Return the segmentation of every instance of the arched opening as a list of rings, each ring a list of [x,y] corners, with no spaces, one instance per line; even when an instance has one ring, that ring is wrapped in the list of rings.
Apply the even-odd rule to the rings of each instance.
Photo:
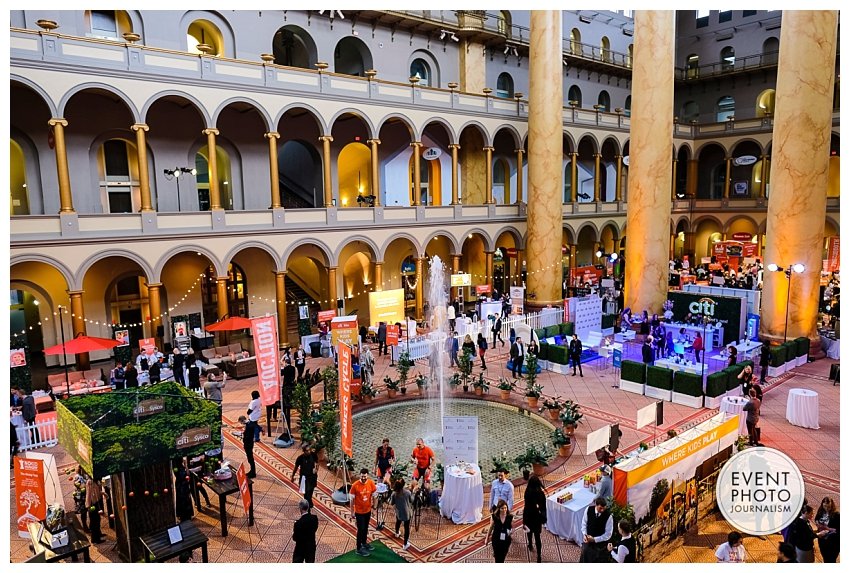
[[[306,69],[313,69],[317,59],[317,51],[315,43],[310,35],[300,27],[292,25],[287,25],[278,29],[273,37],[272,48],[275,64]]]
[[[756,100],[756,117],[763,117],[773,115],[775,102],[775,89],[767,89],[760,93]]]
[[[511,75],[506,72],[502,72],[498,77],[496,87],[496,96],[502,98],[512,98],[514,94],[514,83]]]
[[[416,77],[419,78],[419,85],[431,87],[431,72],[430,67],[426,61],[420,58],[418,58],[413,60],[410,67],[410,78]]]
[[[126,11],[121,10],[86,10],[84,16],[89,30],[92,37],[116,40],[122,39],[122,34],[134,31],[132,23]]]
[[[596,260],[595,251],[596,253],[597,239],[596,231],[591,225],[587,225],[580,230],[577,237],[576,260],[573,264],[577,266],[591,265],[595,264]]]
[[[372,55],[364,42],[358,38],[349,36],[344,38],[338,42],[334,50],[334,70],[336,73],[363,77],[366,69],[373,69]]]
[[[681,120],[684,122],[689,123],[693,121],[698,121],[700,113],[699,104],[695,101],[688,101],[683,104],[681,112]]]
[[[233,199],[231,187],[231,164],[229,154],[220,146],[215,146],[217,178],[221,207],[225,209],[233,209]],[[210,210],[211,206],[210,195],[209,149],[206,145],[198,150],[195,157],[196,178],[199,207],[200,211]]]
[[[735,64],[735,52],[734,48],[730,46],[725,46],[727,47],[722,48],[720,53],[721,63],[721,71],[729,71],[734,70]]]
[[[624,114],[627,118],[631,116],[631,108],[632,102],[631,95],[630,95],[626,97],[624,105]]]
[[[187,31],[187,52],[195,54],[200,54],[204,52],[197,47],[200,46],[209,46],[208,54],[216,56],[220,56],[224,55],[224,44],[222,34],[216,25],[207,20],[197,20],[191,23]]]
[[[607,62],[611,61],[610,41],[606,35],[601,38],[601,44],[600,44],[602,60]]]
[[[497,27],[499,34],[500,34],[506,37],[511,37],[511,29],[512,19],[510,11],[499,11],[497,19]]]
[[[626,66],[628,67],[632,67],[633,58],[634,46],[633,44],[629,44],[628,49],[626,61]]]
[[[439,157],[432,159],[426,159],[420,156],[420,193],[419,197],[420,205],[442,205],[441,184],[442,171]],[[414,175],[413,155],[411,154],[408,164],[410,197],[411,205],[413,204]]]
[[[19,144],[14,140],[10,138],[10,152],[9,159],[10,181],[10,215],[29,215],[29,201],[26,174],[26,161],[22,150]]]
[[[493,194],[495,202],[499,202],[499,196],[504,204],[511,204],[510,167],[506,159],[502,158],[496,158],[493,164]]]
[[[232,317],[249,317],[248,305],[247,283],[244,271],[238,264],[231,263],[228,267],[226,287],[227,299],[227,316]],[[218,293],[216,281],[216,270],[211,264],[205,271],[205,275],[201,283],[201,289],[202,309],[205,322],[209,324],[226,318],[218,315]]]
[[[574,28],[570,31],[570,38],[569,36],[570,46],[570,51],[572,55],[582,55],[581,36],[580,29]]]
[[[568,91],[568,101],[570,104],[580,108],[582,105],[582,93],[580,88],[576,85],[572,85]]]
[[[696,54],[691,54],[686,58],[685,69],[685,75],[686,79],[693,79],[699,77],[699,56]]]
[[[735,110],[735,102],[734,97],[728,95],[721,98],[717,101],[715,113],[715,120],[718,122],[723,122],[730,118],[734,118]]]
[[[368,147],[362,143],[353,142],[343,147],[339,153],[337,165],[339,195],[341,207],[358,207],[365,204],[362,200],[358,202],[358,197],[370,195],[371,186],[371,153]]]
[[[686,237],[685,233],[686,229],[686,222],[683,220],[678,223],[673,240],[673,258],[682,261],[686,253],[685,250]]]
[[[98,151],[98,169],[101,200],[107,213],[131,213],[140,210],[140,192],[138,176],[138,164],[137,151],[134,144],[123,139],[111,139],[104,142]]]
[[[779,40],[775,37],[769,37],[763,42],[762,49],[762,65],[774,65],[778,64]]]
[[[601,111],[610,112],[610,96],[608,92],[603,89],[599,94],[597,104],[600,106],[602,106]]]
[[[697,199],[718,199],[722,198],[725,184],[726,166],[726,152],[722,147],[716,144],[710,144],[699,152],[698,162]]]
[[[279,170],[279,179],[281,190],[281,203],[284,208],[313,208],[321,205],[323,188],[321,157],[314,146],[302,140],[291,140],[284,143],[280,150],[278,162]]]

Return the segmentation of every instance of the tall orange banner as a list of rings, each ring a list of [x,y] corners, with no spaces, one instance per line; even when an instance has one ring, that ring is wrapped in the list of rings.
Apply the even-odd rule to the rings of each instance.
[[[351,354],[351,347],[341,342],[338,346],[338,366],[339,378],[340,420],[342,447],[344,453],[349,456],[353,456],[352,439],[352,427],[351,380],[352,373]]]
[[[244,510],[246,514],[249,514],[252,501],[251,496],[251,489],[250,491],[248,480],[245,469],[245,464],[243,461],[240,465],[236,473],[237,481]]]
[[[18,517],[17,526],[19,536],[29,538],[27,526],[29,522],[39,522],[46,518],[47,501],[45,493],[44,465],[41,459],[30,459],[22,457],[15,457],[14,461],[15,493]]]
[[[262,404],[267,406],[275,403],[280,400],[280,375],[278,349],[278,339],[276,317],[274,315],[251,319],[251,330],[255,345],[259,389]]]

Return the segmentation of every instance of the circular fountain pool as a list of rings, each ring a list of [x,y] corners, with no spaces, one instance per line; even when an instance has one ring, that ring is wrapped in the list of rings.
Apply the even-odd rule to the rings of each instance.
[[[443,450],[440,434],[435,430],[428,430],[424,421],[435,400],[409,400],[375,407],[353,415],[353,450],[358,472],[362,466],[374,471],[375,452],[384,437],[388,437],[400,463],[407,463],[418,437],[423,437],[427,445],[434,450],[438,463],[443,463]],[[446,416],[476,416],[479,420],[479,458],[485,478],[492,467],[491,459],[505,452],[510,459],[525,451],[525,443],[541,445],[545,442],[551,444],[552,425],[541,417],[516,407],[488,401],[452,397],[446,401]]]

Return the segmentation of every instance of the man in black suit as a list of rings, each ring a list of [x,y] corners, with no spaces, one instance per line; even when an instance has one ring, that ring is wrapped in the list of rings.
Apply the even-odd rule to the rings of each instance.
[[[573,370],[572,375],[576,375],[576,366],[579,370],[580,376],[583,377],[581,362],[581,355],[583,350],[582,343],[575,332],[569,344],[569,358],[572,363]]]
[[[648,367],[654,364],[655,357],[655,353],[652,346],[653,338],[652,336],[647,336],[642,346],[642,360]]]
[[[389,352],[386,343],[387,331],[386,322],[380,322],[377,333],[377,340],[378,344],[379,356]]]
[[[512,345],[511,344],[510,354],[512,366],[512,376],[515,380],[517,377],[517,372],[522,376],[522,368],[525,357],[525,348],[520,337],[517,337]]]
[[[304,499],[299,501],[299,508],[301,512],[300,518],[294,523],[292,539],[295,543],[292,561],[294,563],[314,563],[316,550],[316,534],[318,527],[318,518],[314,514],[310,513],[310,507],[308,502]]]

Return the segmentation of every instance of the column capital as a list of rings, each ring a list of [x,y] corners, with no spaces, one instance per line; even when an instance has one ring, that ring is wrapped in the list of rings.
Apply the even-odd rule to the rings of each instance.
[[[85,291],[83,290],[66,290],[67,294],[71,297],[81,297]]]
[[[485,255],[494,255],[495,251],[496,250],[486,250],[484,251]]]
[[[593,156],[595,158],[601,158],[602,156],[602,154],[600,153],[594,153]]]
[[[207,135],[219,135],[220,131],[216,128],[204,128],[206,129],[202,130],[202,134]]]
[[[524,149],[520,149],[516,149],[515,148],[514,153],[522,154],[525,153]]]
[[[264,133],[264,138],[271,139],[279,139],[280,137],[280,133],[275,131],[271,131],[271,132]]]
[[[490,152],[494,151],[494,147],[490,146],[486,146],[482,149],[485,151],[490,151]]]
[[[383,265],[384,263],[384,261],[382,260],[380,261],[373,261],[373,264],[378,265]]]
[[[272,271],[274,275],[278,276],[283,275],[285,276],[286,275],[288,271],[284,270],[283,271],[277,270],[273,271]]]
[[[412,147],[422,147],[422,145],[423,145],[421,141],[413,141],[415,142],[411,142],[410,145]]]
[[[451,149],[459,149],[461,148],[460,144],[456,143],[451,143],[447,146]]]
[[[673,160],[672,160],[674,164],[677,163],[678,163],[678,159],[677,158],[673,158]]]
[[[338,266],[325,266],[326,270],[331,271],[336,271],[338,268]]]
[[[373,144],[375,145],[379,145],[381,144],[381,140],[379,139],[369,139],[368,138],[367,143],[371,145]]]
[[[133,131],[145,131],[143,132],[149,131],[149,126],[146,124],[142,123],[132,124],[131,129]]]
[[[158,288],[162,287],[162,283],[147,283],[147,287],[150,289],[151,288]]]
[[[68,121],[66,119],[62,118],[52,118],[48,121],[48,125],[51,126],[60,125],[64,127],[68,125]]]
[[[217,276],[215,280],[218,282],[226,281],[228,280],[228,276]]]
[[[614,158],[619,160],[623,158],[624,156],[620,154],[616,154]]]
[[[323,142],[326,141],[331,142],[333,141],[333,137],[329,135],[323,135],[318,138],[318,140]]]
[[[576,157],[578,156],[578,152],[574,151],[573,152],[569,152],[568,155],[572,157]]]

